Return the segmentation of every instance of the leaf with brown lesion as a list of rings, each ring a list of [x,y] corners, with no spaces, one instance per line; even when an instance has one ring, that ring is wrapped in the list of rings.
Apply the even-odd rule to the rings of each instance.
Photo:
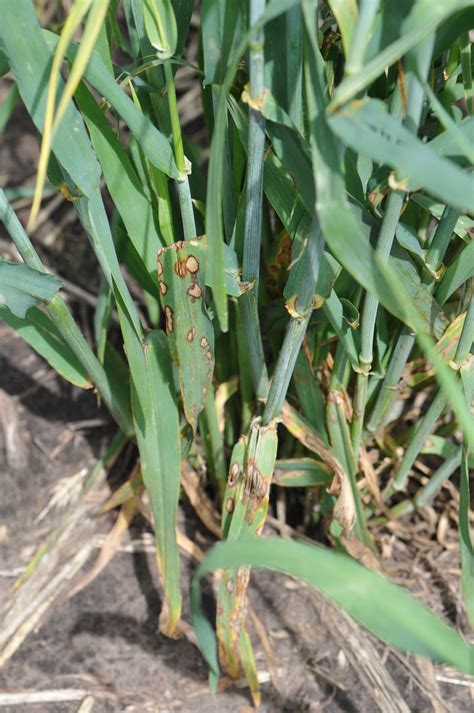
[[[214,366],[214,334],[211,321],[207,313],[204,299],[205,293],[204,273],[206,248],[205,240],[201,238],[195,240],[178,242],[159,251],[157,256],[158,266],[157,273],[162,307],[165,317],[165,326],[172,358],[178,369],[180,388],[183,400],[185,417],[195,431],[198,417],[204,405],[204,401],[211,382]]]

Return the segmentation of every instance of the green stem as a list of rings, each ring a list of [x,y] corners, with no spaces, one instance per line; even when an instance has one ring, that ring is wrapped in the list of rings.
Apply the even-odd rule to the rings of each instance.
[[[217,416],[214,388],[212,383],[205,400],[204,409],[199,418],[199,429],[206,454],[206,458],[210,472],[211,480],[221,498],[223,498],[226,486],[227,476],[227,471],[224,450],[224,442],[223,435],[220,431]]]
[[[364,301],[361,323],[361,347],[359,361],[359,370],[357,377],[354,416],[352,424],[352,436],[354,452],[359,453],[361,439],[365,413],[368,380],[373,358],[373,344],[376,320],[379,304],[377,298],[368,292]],[[404,193],[400,191],[394,191],[389,195],[387,207],[382,223],[376,248],[377,253],[382,261],[387,263],[403,205]]]
[[[183,147],[183,143],[173,74],[171,61],[164,62],[164,69],[168,98],[176,164],[182,175],[182,179],[176,181],[177,190],[179,203],[183,226],[184,240],[193,240],[196,236],[196,230],[192,200]]]
[[[444,411],[447,403],[447,399],[443,392],[439,391],[426,413],[418,425],[407,449],[402,459],[397,475],[389,492],[396,490],[404,490],[409,472],[425,441],[431,432],[436,422]],[[455,353],[454,362],[460,367],[468,357],[474,338],[474,296],[470,299],[470,304],[464,322],[460,338]]]
[[[118,392],[114,393],[108,380],[107,374],[82,334],[62,298],[57,295],[46,305],[48,313],[60,332],[62,337],[74,353],[81,363],[123,432],[128,435],[133,435],[134,430],[127,404],[123,402]],[[4,193],[0,188],[0,217],[25,263],[31,268],[43,273],[47,272],[35,250],[29,238],[7,200]]]
[[[322,232],[316,219],[314,219],[309,236],[307,254],[302,256],[305,260],[295,307],[298,317],[292,317],[288,325],[283,344],[277,362],[262,420],[263,425],[267,424],[274,418],[280,414],[289,384],[312,311],[312,302],[318,277],[324,243]]]
[[[170,114],[176,165],[180,172],[186,173],[186,165],[184,153],[180,122],[177,106],[177,101],[171,60],[164,63],[164,68]]]
[[[357,463],[351,440],[344,404],[343,390],[348,363],[347,354],[341,342],[339,342],[336,351],[329,387],[326,414],[327,427],[331,443],[335,454],[342,466],[348,478],[354,500],[355,510],[354,532],[358,540],[368,547],[373,548],[373,542],[368,530],[361,499],[361,494],[357,484]]]
[[[354,75],[358,73],[363,67],[366,49],[371,37],[373,23],[381,0],[362,0],[359,4],[359,15],[351,39],[349,55],[345,69],[346,76]]]
[[[370,419],[367,425],[368,430],[373,433],[383,426],[394,399],[398,393],[398,387],[404,369],[415,341],[415,336],[408,327],[404,326],[398,339]],[[460,214],[459,210],[446,206],[439,223],[430,242],[426,259],[429,270],[424,272],[423,281],[432,287],[435,283],[434,276],[440,269],[455,226]]]
[[[471,116],[474,112],[474,102],[472,76],[471,49],[471,43],[469,33],[465,32],[461,37],[460,43],[462,76],[467,109]]]
[[[258,309],[258,285],[259,279],[262,221],[263,179],[264,149],[265,145],[265,120],[261,112],[249,106],[249,115],[247,185],[244,250],[243,255],[243,281],[254,283],[252,289],[242,296],[242,317],[248,345],[250,365],[254,388],[257,398],[266,398],[269,386],[259,322]],[[250,97],[251,101],[261,99],[264,89],[264,34],[262,28],[252,38],[249,51]],[[265,0],[251,0],[249,21],[251,26],[260,19],[265,10]]]
[[[461,451],[458,451],[446,459],[442,465],[431,476],[427,484],[421,488],[414,499],[414,503],[417,508],[423,507],[429,503],[439,491],[445,481],[449,479],[454,472],[461,466]]]
[[[361,345],[359,371],[357,375],[354,416],[352,424],[352,438],[354,450],[357,459],[359,453],[366,408],[368,379],[373,359],[373,342],[379,301],[372,295],[368,293],[365,298],[361,324]],[[386,264],[389,257],[403,205],[405,193],[401,191],[395,190],[389,196],[378,239],[376,249],[380,261]],[[417,131],[421,116],[424,94],[422,86],[412,72],[410,84],[405,124],[413,133]],[[434,40],[431,36],[422,43],[416,54],[419,74],[423,78],[427,76],[431,63]]]

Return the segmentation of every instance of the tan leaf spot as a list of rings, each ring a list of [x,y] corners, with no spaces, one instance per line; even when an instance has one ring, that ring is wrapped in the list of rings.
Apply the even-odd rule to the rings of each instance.
[[[157,265],[157,274],[159,278],[162,275],[163,271],[163,267],[160,259],[159,256],[161,252],[161,249],[158,254]]]
[[[192,255],[190,255],[186,260],[186,267],[189,272],[193,274],[198,272],[199,268],[199,264],[197,259]]]
[[[164,282],[160,281],[159,286],[161,295],[164,296],[166,293],[168,289],[167,285]]]
[[[193,299],[198,299],[201,297],[202,293],[200,286],[199,286],[196,281],[192,286],[188,288],[187,292],[189,296]]]
[[[228,513],[232,513],[234,510],[234,499],[230,497],[230,498],[227,499],[226,504],[226,510]]]
[[[184,278],[185,277],[187,273],[186,262],[185,260],[180,260],[182,261],[177,260],[174,265],[174,269],[176,273],[180,278]]]
[[[166,304],[164,308],[166,323],[166,332],[170,334],[173,330],[173,312],[172,308],[167,305]]]
[[[203,336],[200,342],[201,346],[203,349],[207,349],[209,345],[207,339],[204,337]]]
[[[240,470],[238,462],[234,462],[230,469],[228,480],[228,486],[232,488],[235,484]]]
[[[211,351],[208,351],[206,354],[207,359],[210,361],[212,360],[213,356]]]
[[[194,326],[188,331],[187,336],[187,340],[190,342],[192,342],[196,334],[196,330]]]

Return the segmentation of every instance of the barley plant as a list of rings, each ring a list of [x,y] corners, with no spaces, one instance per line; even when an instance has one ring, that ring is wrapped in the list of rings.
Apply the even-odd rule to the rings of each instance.
[[[474,652],[467,640],[384,575],[376,533],[391,520],[408,517],[431,502],[450,476],[457,487],[461,586],[467,618],[474,627],[474,553],[471,529],[469,470],[474,457],[472,341],[474,334],[473,148],[474,128],[470,28],[474,27],[474,8],[471,0],[359,0],[201,0],[80,0],[60,6],[42,22],[43,2],[0,0],[0,66],[12,79],[11,89],[0,109],[2,128],[19,100],[36,126],[41,149],[29,222],[25,230],[12,208],[8,188],[0,193],[0,217],[22,260],[0,260],[0,316],[65,378],[81,388],[92,388],[116,421],[118,433],[105,460],[131,440],[137,443],[141,467],[111,501],[123,510],[145,489],[152,509],[163,604],[158,623],[162,634],[177,638],[183,630],[177,509],[197,472],[196,514],[220,539],[200,564],[191,586],[193,627],[214,688],[221,673],[235,679],[244,674],[256,705],[260,696],[245,598],[252,567],[274,569],[307,581],[388,644],[474,674]],[[47,271],[28,235],[37,218],[45,188],[54,187],[71,201],[100,266],[102,281],[94,317],[95,345],[92,349],[61,296],[61,282]],[[209,151],[182,132],[175,78],[185,66],[199,88]],[[209,622],[201,608],[201,577],[216,571],[217,622]],[[301,514],[277,537],[265,524],[277,500]],[[192,11],[199,15],[199,56],[189,59],[185,51]],[[413,475],[427,457],[438,464],[423,481]],[[425,391],[425,408],[405,417],[416,396]],[[130,277],[139,288],[131,298]],[[114,210],[105,211],[104,193]]]

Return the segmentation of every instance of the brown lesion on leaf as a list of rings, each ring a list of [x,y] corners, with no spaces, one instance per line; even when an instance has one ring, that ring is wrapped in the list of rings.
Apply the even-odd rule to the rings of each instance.
[[[209,351],[207,351],[206,356],[209,361],[211,361],[213,357],[212,353],[209,349]]]
[[[166,284],[162,281],[159,282],[159,287],[161,295],[164,296],[167,292],[168,288]]]
[[[196,334],[196,330],[194,326],[188,331],[187,336],[187,338],[188,342],[192,342],[194,339]]]
[[[226,506],[225,504],[226,510],[229,514],[233,512],[234,510],[234,499],[231,497],[229,497],[226,501]]]
[[[163,272],[163,268],[160,256],[163,251],[163,249],[160,249],[157,254],[157,273],[158,279],[160,278]]]
[[[178,277],[182,278],[186,277],[187,271],[186,264],[186,260],[177,260],[174,265],[174,270]]]
[[[204,337],[202,337],[200,343],[200,344],[203,349],[207,349],[209,345],[208,340]]]
[[[164,310],[166,322],[165,329],[166,327],[166,333],[170,334],[173,330],[173,312],[172,308],[165,304],[164,309]]]
[[[202,295],[202,291],[200,287],[196,281],[192,286],[188,288],[187,293],[193,300],[199,299]]]
[[[195,256],[194,255],[190,255],[186,260],[185,264],[188,271],[192,274],[194,274],[198,272],[199,268],[199,263]]]
[[[240,468],[238,462],[234,462],[229,470],[228,483],[227,483],[230,488],[234,487],[237,481],[238,476],[240,471]]]

